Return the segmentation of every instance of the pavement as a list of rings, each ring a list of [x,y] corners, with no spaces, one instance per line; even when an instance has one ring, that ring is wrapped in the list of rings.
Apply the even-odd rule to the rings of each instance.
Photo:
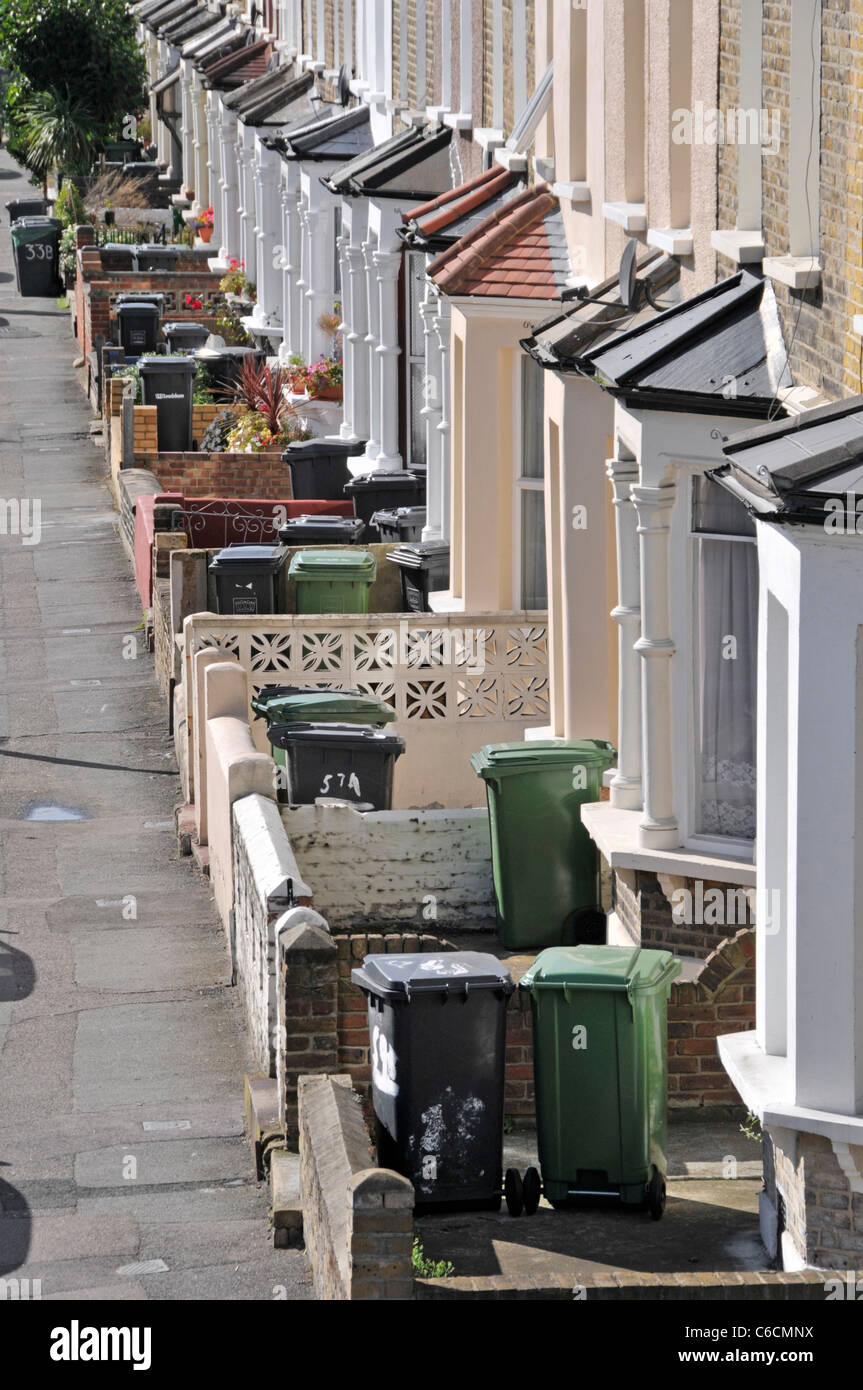
[[[586,1199],[571,1209],[555,1211],[543,1200],[534,1216],[511,1217],[506,1210],[421,1216],[415,1223],[427,1259],[452,1263],[454,1276],[544,1277],[562,1275],[573,1278],[597,1273],[670,1273],[768,1270],[771,1266],[759,1236],[758,1195],[762,1187],[760,1147],[739,1130],[743,1110],[669,1113],[667,1206],[659,1223],[640,1210],[622,1208],[617,1201]],[[523,1170],[537,1161],[536,1133],[528,1129],[505,1135],[504,1164]]]
[[[314,1297],[304,1254],[272,1247],[266,1190],[256,1186],[243,1130],[243,1075],[250,1068],[240,1012],[232,999],[227,949],[208,886],[177,853],[172,814],[180,792],[166,721],[141,627],[143,617],[106,483],[104,456],[91,438],[92,417],[75,372],[69,314],[52,300],[18,298],[7,225],[0,227],[0,1277],[40,1280],[42,1299],[306,1299]],[[0,150],[0,201],[34,192],[4,151]],[[17,535],[9,522],[24,498],[32,507]],[[41,534],[30,524],[41,506]]]

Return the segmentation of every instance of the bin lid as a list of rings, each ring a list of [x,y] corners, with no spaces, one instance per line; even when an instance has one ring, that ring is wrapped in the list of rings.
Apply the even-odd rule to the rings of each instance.
[[[147,303],[163,305],[166,297],[165,292],[149,291],[128,291],[121,294],[117,295],[115,303],[118,309],[120,305],[128,303]]]
[[[537,986],[555,986],[586,989],[617,990],[630,994],[640,991],[652,991],[674,979],[680,972],[682,963],[667,951],[626,946],[581,945],[573,947],[554,947],[543,950],[520,980],[520,986],[527,989]]]
[[[116,314],[118,318],[138,316],[151,317],[157,320],[160,316],[160,308],[156,303],[145,300],[132,300],[116,304]]]
[[[372,552],[354,547],[350,549],[331,547],[310,550],[306,549],[297,551],[292,557],[289,569],[290,579],[347,580],[357,580],[371,583],[376,578],[377,562]]]
[[[270,568],[275,573],[285,561],[285,550],[279,545],[253,545],[237,544],[226,547],[216,554],[208,567],[210,571],[247,567]]]
[[[138,360],[139,371],[144,375],[149,374],[170,373],[179,372],[194,375],[197,371],[199,365],[195,357],[190,355],[143,355]]]
[[[358,443],[346,443],[336,440],[324,438],[312,438],[314,439],[293,441],[287,445],[282,457],[287,460],[306,458],[304,459],[323,457],[345,459],[360,452],[364,446]]]
[[[191,321],[168,321],[163,324],[163,330],[165,334],[172,334],[176,336],[186,334],[200,335],[201,332],[210,333],[205,325]]]
[[[246,346],[235,346],[215,347],[203,346],[197,350],[195,355],[199,361],[215,361],[236,359],[249,355],[258,355],[263,357],[263,353],[259,350]]]
[[[406,543],[400,545],[387,553],[386,559],[404,568],[415,569],[425,568],[437,559],[449,559],[450,545],[448,541],[433,541]]]
[[[380,470],[358,475],[349,480],[344,487],[344,491],[348,493],[365,490],[415,489],[423,485],[424,481],[412,472],[402,469],[390,471]]]
[[[383,523],[390,526],[415,524],[425,522],[427,513],[426,506],[415,505],[382,509],[375,512],[372,517],[372,523],[377,524]]]
[[[12,243],[16,246],[39,242],[46,239],[46,234],[62,230],[62,223],[57,219],[44,216],[34,216],[17,219],[11,226],[10,233]]]
[[[365,522],[360,518],[348,516],[303,514],[289,519],[280,527],[279,534],[312,529],[319,527],[324,530],[354,534],[361,534],[365,529]]]
[[[342,690],[331,690],[318,687],[277,687],[263,690],[250,701],[256,715],[278,723],[313,722],[331,722],[388,723],[396,718],[396,711],[378,696],[364,693],[356,689]]]
[[[617,755],[613,745],[603,740],[573,740],[553,739],[489,745],[471,756],[471,765],[478,776],[485,778],[496,778],[536,770],[540,767],[553,767],[576,764],[595,764],[603,769],[611,766]]]
[[[514,991],[513,981],[505,965],[495,956],[485,953],[466,951],[416,954],[371,954],[366,956],[362,966],[352,969],[352,981],[361,988],[379,997],[409,1001],[414,993],[455,993],[464,994],[477,989],[495,989],[509,995]]]
[[[372,747],[386,754],[401,756],[405,748],[404,739],[397,735],[386,732],[373,725],[359,723],[301,721],[287,724],[272,723],[267,732],[272,746],[283,748],[302,743],[367,751]]]

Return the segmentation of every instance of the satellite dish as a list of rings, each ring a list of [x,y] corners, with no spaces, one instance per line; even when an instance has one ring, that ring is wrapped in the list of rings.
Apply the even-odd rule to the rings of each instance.
[[[338,102],[343,106],[347,106],[351,97],[350,85],[351,75],[346,65],[343,64],[340,69],[338,79]]]
[[[620,300],[624,307],[631,309],[635,307],[637,287],[636,282],[636,256],[638,248],[638,241],[633,238],[628,241],[621,258],[619,270],[619,284]]]

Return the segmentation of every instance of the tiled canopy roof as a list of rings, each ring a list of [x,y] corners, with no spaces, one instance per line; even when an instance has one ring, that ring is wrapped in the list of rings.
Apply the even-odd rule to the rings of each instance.
[[[267,40],[245,45],[236,51],[207,61],[203,66],[203,81],[205,86],[225,90],[233,90],[266,73],[273,49]]]
[[[520,176],[498,165],[475,178],[443,193],[437,198],[406,211],[402,217],[404,225],[399,231],[405,243],[413,247],[441,251],[473,230],[495,211],[516,197],[521,186]]]
[[[440,255],[429,265],[428,274],[440,290],[446,294],[545,300],[556,300],[571,281],[571,270],[559,203],[547,188],[526,189],[485,219],[477,228]]]

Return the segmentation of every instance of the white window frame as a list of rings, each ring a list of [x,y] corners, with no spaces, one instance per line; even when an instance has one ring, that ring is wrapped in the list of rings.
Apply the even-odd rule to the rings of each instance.
[[[756,538],[699,531],[693,529],[694,479],[704,474],[705,467],[694,466],[680,472],[670,522],[669,580],[671,603],[671,632],[684,634],[685,645],[678,644],[674,662],[673,693],[673,765],[676,807],[678,811],[682,847],[706,857],[739,858],[751,862],[754,840],[722,836],[697,831],[699,804],[697,761],[699,734],[698,708],[700,679],[698,664],[699,634],[697,593],[698,568],[697,547],[700,540],[719,540],[757,546]],[[683,718],[677,717],[677,711],[683,711]]]
[[[406,427],[404,438],[404,455],[405,467],[410,469],[415,461],[413,457],[413,422],[412,413],[413,401],[411,389],[411,369],[418,364],[422,365],[424,378],[426,374],[426,345],[424,333],[424,325],[420,324],[420,346],[418,352],[412,352],[411,286],[415,273],[423,283],[426,277],[427,254],[423,251],[407,250],[404,257],[404,339],[402,356],[403,362],[402,376],[405,404]],[[429,465],[427,455],[423,466]]]
[[[789,254],[793,257],[818,257],[820,241],[820,95],[821,73],[821,0],[792,0],[789,123],[789,169],[800,173],[790,180],[788,199],[788,232]]]
[[[544,448],[540,449],[543,456],[543,473],[538,477],[526,477],[523,472],[522,425],[523,385],[522,378],[523,362],[531,360],[527,354],[519,350],[515,353],[513,391],[513,447],[512,451],[513,473],[513,508],[512,517],[513,539],[513,606],[516,611],[523,608],[522,500],[525,492],[539,492],[544,498],[546,486]],[[548,539],[546,534],[546,561]]]

